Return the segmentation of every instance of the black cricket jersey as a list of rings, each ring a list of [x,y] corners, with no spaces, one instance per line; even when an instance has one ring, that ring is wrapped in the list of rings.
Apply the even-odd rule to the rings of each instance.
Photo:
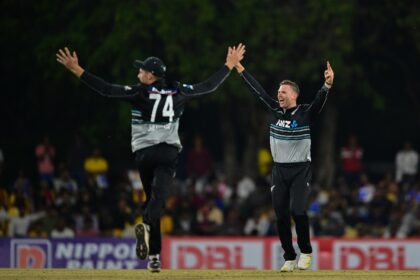
[[[273,159],[275,163],[290,163],[311,162],[311,125],[322,109],[327,99],[328,89],[324,84],[316,95],[311,104],[300,104],[295,107],[286,110],[281,108],[278,101],[269,96],[260,84],[252,75],[245,71],[242,71],[241,76],[252,93],[261,100],[267,109],[272,113],[276,120],[270,124],[270,146]]]
[[[176,146],[180,150],[182,147],[178,134],[179,120],[182,115],[186,101],[193,97],[203,95],[215,91],[225,79],[230,75],[230,69],[224,66],[205,81],[197,84],[185,84],[178,82],[168,82],[162,78],[150,85],[139,84],[133,85],[121,85],[111,84],[92,74],[86,71],[81,75],[80,79],[92,89],[104,96],[124,100],[132,104],[132,118],[131,122],[132,136],[131,144],[133,153],[134,151],[161,143],[165,143]]]

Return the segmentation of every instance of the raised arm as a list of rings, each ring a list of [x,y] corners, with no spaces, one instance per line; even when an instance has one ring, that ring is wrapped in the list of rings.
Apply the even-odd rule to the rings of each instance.
[[[259,99],[260,99],[265,106],[272,112],[274,112],[279,109],[279,105],[277,100],[273,99],[264,89],[260,84],[251,74],[247,72],[241,63],[237,63],[235,67],[247,86],[250,91]]]
[[[210,93],[216,90],[224,81],[229,75],[234,66],[242,60],[245,52],[245,45],[239,44],[238,46],[230,47],[229,46],[226,58],[225,65],[204,82],[199,83],[191,85],[187,84],[182,84],[180,88],[181,92],[189,96],[197,96]]]
[[[321,111],[326,102],[329,90],[332,87],[334,78],[334,72],[328,60],[327,62],[327,68],[324,72],[324,76],[325,80],[324,84],[318,92],[315,97],[311,104],[308,106],[307,110],[309,110],[311,114],[311,118],[314,119]]]
[[[56,55],[57,59],[57,61],[79,78],[83,74],[85,70],[79,65],[77,56],[76,51],[72,51],[74,52],[72,54],[66,46],[64,49],[59,49]]]
[[[61,64],[67,69],[79,78],[88,86],[95,91],[99,93],[104,96],[110,97],[125,98],[130,98],[135,95],[136,95],[139,89],[139,86],[125,86],[113,84],[109,83],[98,77],[90,73],[81,67],[78,62],[78,58],[76,52],[71,53],[67,47],[63,49],[59,49],[56,55],[57,61]]]

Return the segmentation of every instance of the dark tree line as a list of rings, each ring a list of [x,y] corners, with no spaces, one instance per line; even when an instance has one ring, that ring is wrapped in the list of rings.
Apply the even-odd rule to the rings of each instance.
[[[135,69],[131,67],[131,60],[152,55],[161,57],[167,64],[170,77],[187,82],[201,81],[222,65],[227,46],[242,42],[248,46],[244,66],[274,95],[281,80],[287,78],[299,82],[303,93],[301,102],[309,102],[322,83],[325,61],[330,60],[336,74],[335,85],[327,105],[315,128],[316,178],[326,186],[331,186],[335,170],[337,149],[351,131],[359,134],[366,147],[372,149],[371,157],[389,161],[403,140],[410,137],[414,142],[420,140],[416,131],[420,126],[420,87],[418,66],[420,46],[420,27],[419,5],[416,0],[396,1],[302,1],[245,0],[237,1],[187,0],[161,1],[61,1],[41,0],[37,1],[3,0],[1,6],[2,94],[0,106],[1,146],[6,153],[11,171],[22,166],[28,167],[35,143],[45,134],[50,134],[59,147],[65,148],[75,130],[94,143],[99,143],[114,151],[129,155],[130,109],[127,104],[115,102],[96,96],[55,62],[55,51],[64,45],[77,50],[80,63],[92,72],[111,82],[132,84],[137,82]],[[232,181],[240,173],[256,175],[256,152],[259,147],[268,145],[268,116],[257,101],[249,94],[235,72],[217,93],[189,105],[187,114],[196,115],[197,121],[184,120],[180,131],[188,137],[195,132],[205,135],[207,142],[224,163],[228,178]]]

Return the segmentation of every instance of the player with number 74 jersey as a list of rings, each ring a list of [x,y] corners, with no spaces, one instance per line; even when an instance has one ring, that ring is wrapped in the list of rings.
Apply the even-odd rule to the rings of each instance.
[[[90,73],[86,72],[81,76],[81,80],[94,90],[105,96],[127,101],[132,104],[131,119],[132,128],[132,152],[164,142],[177,147],[180,151],[182,147],[178,135],[179,120],[182,115],[186,101],[193,97],[203,95],[215,91],[218,87],[228,76],[230,72],[228,68],[224,66],[204,82],[191,85],[178,82],[169,82],[162,77],[158,79],[151,84],[140,83],[136,85],[125,86],[112,84],[106,82]],[[153,57],[145,60],[145,62],[152,60],[161,61]],[[142,68],[139,68],[139,76],[143,74]],[[138,65],[139,61],[135,61],[136,68]]]
[[[137,164],[146,197],[143,207],[143,223],[135,225],[134,230],[136,237],[136,254],[141,259],[145,259],[148,255],[148,269],[154,272],[159,272],[161,267],[160,259],[161,245],[160,217],[162,208],[168,193],[175,170],[179,152],[182,148],[178,134],[179,120],[183,112],[186,101],[193,97],[203,95],[215,91],[219,86],[229,75],[233,67],[242,59],[245,52],[245,46],[241,44],[237,46],[228,48],[225,65],[204,82],[191,85],[178,82],[168,82],[165,78],[166,66],[159,58],[150,57],[142,61],[138,60],[134,61],[134,65],[139,71],[137,76],[140,83],[132,86],[111,84],[84,70],[78,63],[76,52],[71,53],[68,48],[60,49],[57,55],[57,61],[62,64],[92,89],[104,96],[124,100],[132,104],[132,149],[135,154]]]

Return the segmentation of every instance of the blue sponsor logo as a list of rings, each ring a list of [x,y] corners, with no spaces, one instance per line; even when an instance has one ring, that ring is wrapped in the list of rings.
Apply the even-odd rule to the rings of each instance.
[[[294,128],[298,127],[298,124],[296,120],[292,120],[292,122],[290,126],[292,127],[290,128]]]

